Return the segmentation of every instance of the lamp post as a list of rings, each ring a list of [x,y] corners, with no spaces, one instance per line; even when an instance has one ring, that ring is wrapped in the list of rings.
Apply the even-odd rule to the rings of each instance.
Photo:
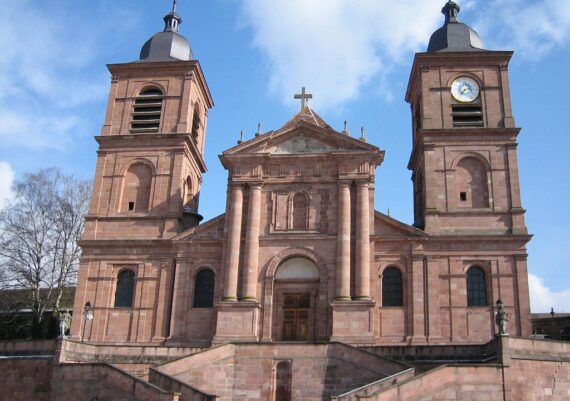
[[[551,316],[551,320],[550,337],[551,340],[555,340],[554,335],[554,320],[555,312],[552,306],[551,309],[551,313],[550,311]]]
[[[84,317],[82,333],[81,338],[81,342],[83,342],[85,334],[86,324],[88,320],[93,320],[94,316],[93,315],[93,310],[90,302],[88,301],[85,305],[83,309],[83,317]]]

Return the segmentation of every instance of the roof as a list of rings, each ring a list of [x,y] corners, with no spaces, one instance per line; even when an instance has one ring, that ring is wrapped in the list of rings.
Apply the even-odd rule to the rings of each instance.
[[[165,25],[164,31],[156,34],[147,41],[142,47],[140,55],[140,62],[175,61],[188,61],[193,59],[193,55],[188,39],[178,33],[178,28],[182,21],[181,17],[175,11],[176,4],[175,2],[172,11],[164,17]]]
[[[427,52],[464,52],[485,51],[483,48],[483,43],[478,33],[467,25],[458,21],[458,16],[460,9],[457,3],[449,0],[443,8],[442,11],[445,17],[444,25],[433,33],[430,39]]]
[[[333,130],[333,128],[328,124],[315,112],[307,105],[301,110],[288,121],[284,124],[282,128],[287,127],[301,121],[304,121],[317,126],[321,128],[324,128]]]
[[[31,290],[27,289],[11,289],[9,290],[0,290],[0,312],[7,312],[24,311],[29,308],[31,297]],[[72,309],[73,305],[76,287],[66,287],[64,289],[62,297],[60,301],[60,309]],[[43,300],[47,295],[48,289],[40,289],[40,296]],[[47,308],[51,310],[52,307],[51,303]],[[51,295],[55,300],[54,294]]]

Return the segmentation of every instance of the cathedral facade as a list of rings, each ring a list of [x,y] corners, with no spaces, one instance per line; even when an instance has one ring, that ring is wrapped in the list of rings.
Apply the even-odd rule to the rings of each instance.
[[[495,301],[501,300],[508,314],[510,334],[523,337],[531,334],[526,245],[529,240],[520,196],[517,157],[517,129],[511,106],[508,67],[513,52],[484,50],[477,32],[457,20],[459,7],[451,1],[444,6],[445,23],[431,38],[427,52],[415,54],[405,100],[411,104],[413,149],[409,161],[414,191],[415,222],[411,226],[374,210],[375,172],[382,164],[384,151],[366,141],[332,129],[306,102],[308,97],[303,90],[300,111],[284,125],[227,150],[219,157],[228,174],[226,211],[206,223],[199,214],[200,185],[217,185],[202,181],[208,111],[214,104],[203,72],[186,39],[177,32],[181,19],[174,11],[165,17],[166,28],[144,44],[139,62],[108,65],[112,78],[105,122],[101,132],[92,199],[81,244],[83,252],[75,303],[72,338],[95,343],[207,347],[226,343],[329,342],[376,346],[487,344],[497,334]],[[86,319],[85,308],[90,308],[92,319]]]
[[[226,211],[205,223],[199,213],[201,185],[217,185],[203,180],[207,119],[213,102],[205,76],[186,39],[177,32],[181,19],[175,8],[165,16],[165,28],[144,44],[138,62],[108,65],[112,77],[107,110],[99,142],[93,193],[81,244],[83,248],[70,337],[51,342],[0,342],[0,400],[158,401],[563,401],[570,396],[570,344],[531,338],[526,244],[529,240],[520,196],[517,157],[517,129],[510,100],[509,63],[513,52],[485,50],[477,33],[458,20],[459,5],[449,0],[442,9],[446,21],[430,38],[427,51],[415,55],[406,94],[412,115],[412,150],[409,162],[414,192],[414,221],[411,226],[374,210],[375,172],[383,163],[384,151],[360,138],[333,129],[306,102],[312,96],[301,90],[301,109],[281,127],[255,136],[222,153],[219,159],[228,172]]]

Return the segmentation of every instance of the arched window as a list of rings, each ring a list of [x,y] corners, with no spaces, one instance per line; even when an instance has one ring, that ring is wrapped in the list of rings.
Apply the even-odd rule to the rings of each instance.
[[[143,163],[134,163],[129,168],[126,173],[124,178],[121,210],[124,212],[147,212],[149,207],[150,194],[152,179],[152,169],[147,165]]]
[[[282,361],[277,364],[275,368],[274,391],[274,395],[273,399],[276,401],[291,401],[291,364],[287,361]]]
[[[135,100],[131,123],[131,132],[138,133],[150,133],[159,131],[162,110],[163,92],[157,89],[148,89],[141,92]]]
[[[200,308],[212,308],[214,300],[215,275],[213,271],[208,269],[204,269],[197,274],[195,282],[194,297],[193,307]]]
[[[196,102],[194,106],[193,118],[192,123],[191,137],[194,139],[195,143],[197,143],[198,137],[200,132],[201,124],[200,111],[200,107],[198,103]]]
[[[318,268],[311,260],[303,257],[295,257],[288,259],[279,266],[275,274],[275,278],[278,280],[312,280],[319,279],[320,275]]]
[[[487,294],[485,273],[481,268],[477,267],[471,267],[467,273],[467,290],[468,306],[487,306]]]
[[[191,177],[189,176],[188,176],[185,181],[185,187],[184,206],[185,208],[189,208],[195,211],[197,211],[197,198],[194,192],[193,182]]]
[[[402,274],[400,270],[394,267],[389,267],[383,272],[382,279],[382,307],[390,307],[403,306],[403,285]]]
[[[292,228],[295,230],[306,230],[308,222],[308,200],[306,195],[302,193],[296,193],[293,199],[293,221]]]
[[[457,193],[457,203],[459,207],[474,208],[485,208],[489,207],[489,194],[488,187],[487,170],[484,164],[479,160],[473,157],[466,157],[460,161],[457,165],[455,173],[455,185]]]
[[[133,301],[135,278],[135,273],[131,270],[123,270],[118,276],[116,289],[115,294],[115,300],[114,307],[125,307],[129,308],[133,306]]]

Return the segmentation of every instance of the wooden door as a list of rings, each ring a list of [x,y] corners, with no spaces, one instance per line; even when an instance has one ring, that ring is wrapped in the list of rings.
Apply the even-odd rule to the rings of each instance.
[[[310,298],[310,293],[303,293],[301,294],[284,294],[284,304],[283,341],[307,341],[309,337]]]

